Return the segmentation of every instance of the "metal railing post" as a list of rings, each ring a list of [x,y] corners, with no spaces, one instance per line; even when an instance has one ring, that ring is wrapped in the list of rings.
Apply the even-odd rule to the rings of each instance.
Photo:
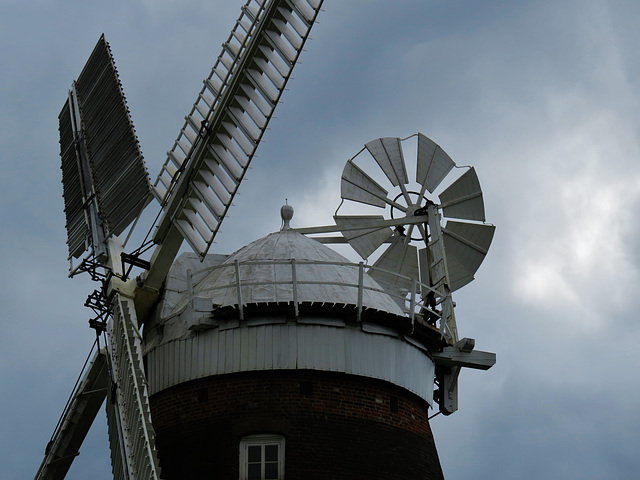
[[[364,263],[359,261],[358,291],[357,296],[357,322],[361,322],[362,318],[363,304],[363,294],[364,272]]]
[[[189,310],[187,313],[189,324],[193,324],[195,316],[194,313],[194,306],[193,289],[192,270],[188,268],[186,274],[188,300],[189,302]]]
[[[417,283],[415,279],[412,279],[411,283],[410,304],[410,308],[411,330],[411,334],[414,331],[415,313],[417,289]]]
[[[240,276],[240,268],[239,261],[235,259],[235,269],[237,285],[237,294],[238,304],[239,316],[240,320],[244,320],[243,305],[242,292],[242,288]]]
[[[299,315],[297,285],[296,259],[291,259],[292,275],[293,292],[294,314],[297,319]]]

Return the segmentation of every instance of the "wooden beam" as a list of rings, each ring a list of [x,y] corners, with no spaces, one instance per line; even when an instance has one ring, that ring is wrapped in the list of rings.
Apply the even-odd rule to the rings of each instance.
[[[496,354],[491,352],[475,351],[466,352],[455,346],[445,347],[442,352],[436,352],[432,354],[433,358],[437,364],[449,367],[464,367],[483,370],[487,370],[493,366],[496,362]]]

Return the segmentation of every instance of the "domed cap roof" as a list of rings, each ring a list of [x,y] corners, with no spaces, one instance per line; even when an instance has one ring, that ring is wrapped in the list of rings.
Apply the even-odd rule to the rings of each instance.
[[[240,278],[242,304],[286,303],[296,300],[300,303],[347,305],[356,306],[358,302],[359,267],[328,247],[293,230],[285,229],[257,240],[237,251],[208,273],[202,280],[194,279],[194,297],[211,299],[214,308],[239,305],[238,273]],[[397,303],[386,293],[376,281],[364,273],[362,303],[364,309],[373,309],[396,315],[405,315]]]

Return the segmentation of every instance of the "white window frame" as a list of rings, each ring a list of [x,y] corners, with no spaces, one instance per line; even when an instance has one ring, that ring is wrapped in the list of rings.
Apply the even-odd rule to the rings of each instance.
[[[239,466],[240,480],[248,480],[248,446],[261,446],[264,454],[264,447],[268,445],[278,445],[278,476],[277,480],[284,480],[285,439],[282,435],[264,434],[257,434],[243,437],[240,441],[239,449],[240,451],[240,462]],[[262,468],[261,479],[264,479],[264,470],[265,460],[263,454],[261,461]]]

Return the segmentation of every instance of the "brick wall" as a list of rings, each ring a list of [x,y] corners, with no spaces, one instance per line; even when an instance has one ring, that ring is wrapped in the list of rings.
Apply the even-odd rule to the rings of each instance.
[[[351,480],[360,479],[443,479],[442,473],[429,424],[427,404],[423,400],[399,387],[382,381],[338,373],[298,370],[249,372],[211,377],[182,384],[152,396],[150,400],[153,421],[164,479],[238,479],[239,443],[243,436],[259,433],[279,434],[285,436],[285,479]]]

